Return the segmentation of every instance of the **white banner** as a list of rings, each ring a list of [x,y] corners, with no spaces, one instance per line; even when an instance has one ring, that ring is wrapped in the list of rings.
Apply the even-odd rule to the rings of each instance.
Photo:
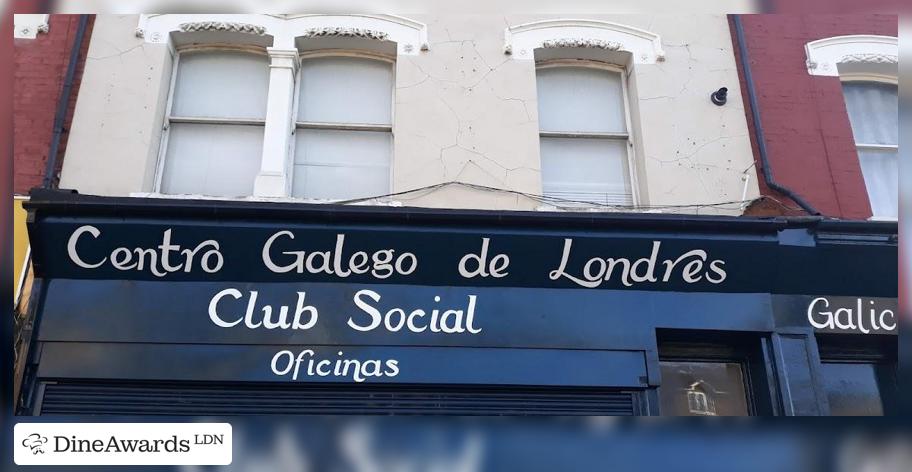
[[[14,460],[17,465],[227,465],[232,463],[232,429],[230,423],[17,423],[14,428]]]

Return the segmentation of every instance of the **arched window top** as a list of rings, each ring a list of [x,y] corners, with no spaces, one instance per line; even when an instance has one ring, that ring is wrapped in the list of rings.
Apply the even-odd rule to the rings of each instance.
[[[202,33],[216,42],[244,42],[283,49],[295,48],[295,41],[304,38],[352,38],[364,40],[385,41],[396,43],[397,55],[412,55],[428,48],[426,26],[420,22],[393,15],[362,15],[358,14],[334,15],[205,14],[149,14],[140,16],[136,34],[151,43],[169,43],[172,33],[185,35]]]
[[[817,76],[838,76],[844,73],[868,72],[874,74],[897,76],[898,66],[898,42],[897,37],[872,35],[848,35],[826,38],[813,41],[806,44],[807,65],[808,73]]]
[[[664,60],[665,55],[659,35],[651,32],[630,26],[606,21],[571,19],[556,19],[526,23],[506,28],[504,52],[520,60],[534,60],[534,49],[569,48],[581,48],[611,51],[623,51],[631,53],[633,62],[637,64],[649,64]]]

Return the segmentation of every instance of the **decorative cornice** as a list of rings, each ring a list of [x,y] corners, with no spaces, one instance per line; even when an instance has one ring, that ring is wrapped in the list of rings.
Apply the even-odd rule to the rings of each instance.
[[[886,54],[850,54],[842,57],[839,63],[860,63],[883,64],[898,64],[898,56]]]
[[[847,35],[825,38],[809,42],[805,45],[807,70],[809,74],[817,76],[839,76],[838,64],[869,65],[898,65],[898,42],[897,37],[872,35]]]
[[[623,45],[619,42],[587,38],[562,38],[558,39],[551,39],[543,41],[542,48],[592,48],[616,51],[622,49]]]
[[[887,54],[877,54],[871,53],[869,54],[849,54],[844,56],[837,61],[838,64],[898,64],[898,56]],[[820,64],[812,60],[808,60],[807,65],[808,69],[813,71],[818,69]]]
[[[262,36],[266,34],[266,28],[262,26],[245,23],[212,21],[195,22],[182,23],[178,26],[182,32],[199,32],[203,31],[212,32],[235,32]]]
[[[504,53],[512,55],[516,60],[534,60],[534,50],[540,48],[586,48],[613,51],[623,50],[631,53],[635,64],[652,64],[665,59],[661,38],[655,33],[623,24],[597,20],[579,19],[550,19],[507,27],[504,32]]]
[[[374,40],[379,41],[385,41],[389,40],[389,33],[364,28],[344,27],[318,27],[305,30],[301,37],[305,38],[326,37],[350,37]]]
[[[216,38],[212,40],[242,44],[248,43],[260,46],[270,46],[286,49],[296,48],[297,41],[303,38],[334,37],[343,38],[358,38],[395,43],[398,55],[414,55],[428,49],[427,30],[425,25],[416,21],[392,15],[336,14],[278,15],[272,14],[144,14],[140,16],[134,34],[149,43],[180,43],[185,40],[170,33],[177,32],[195,31],[204,32],[221,32],[226,31],[246,33],[242,36],[226,38]],[[202,38],[203,43],[211,38]]]

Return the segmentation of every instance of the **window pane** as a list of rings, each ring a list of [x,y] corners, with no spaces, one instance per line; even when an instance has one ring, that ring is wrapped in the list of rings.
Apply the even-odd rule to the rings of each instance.
[[[620,73],[600,69],[576,67],[540,68],[536,73],[540,129],[544,131],[588,132],[626,132],[625,110]]]
[[[344,199],[389,194],[390,178],[389,174],[392,137],[390,132],[326,130],[312,130],[298,129],[296,137],[293,193],[294,197],[333,199]]]
[[[383,195],[389,193],[389,172],[387,168],[313,166],[296,164],[294,170],[295,174],[293,192],[293,197],[320,199],[340,200]]]
[[[346,166],[372,166],[389,167],[391,146],[391,132],[371,131],[320,130],[298,129],[296,135],[295,164],[312,164]]]
[[[872,210],[874,216],[883,217],[898,217],[898,150],[894,149],[883,150],[859,148],[858,154]]]
[[[172,123],[170,127],[167,152],[160,191],[167,194],[196,194],[231,197],[252,195],[254,179],[259,171],[263,140],[263,126]]]
[[[171,112],[172,116],[238,118],[265,119],[269,75],[268,58],[263,55],[233,52],[200,52],[181,54],[178,69]]]
[[[339,123],[391,124],[392,78],[392,64],[383,61],[348,57],[327,57],[308,59],[302,62],[301,73],[301,88],[298,112],[298,121]]]
[[[872,364],[856,363],[821,363],[821,369],[824,386],[828,396],[831,416],[883,416],[883,406],[875,372],[876,366]]]
[[[856,143],[873,144],[898,144],[898,102],[897,85],[871,82],[843,82],[843,89],[846,101],[846,106],[851,123]]]
[[[580,138],[541,138],[541,157],[544,195],[566,199],[611,204],[628,205],[632,203],[632,196],[629,180],[626,141],[606,139]]]
[[[662,416],[748,416],[749,412],[745,384],[742,369],[740,363],[720,362],[693,362],[661,361],[660,365],[662,380],[660,397]]]

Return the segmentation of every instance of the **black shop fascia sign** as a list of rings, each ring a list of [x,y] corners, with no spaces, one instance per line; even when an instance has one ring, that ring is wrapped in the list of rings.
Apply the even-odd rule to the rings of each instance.
[[[895,334],[897,283],[896,223],[830,221],[818,218],[760,218],[676,215],[510,212],[83,196],[66,191],[39,191],[27,203],[35,275],[42,283],[32,346],[32,382],[54,378],[162,380],[205,382],[349,383],[589,386],[642,389],[653,385],[649,364],[657,329],[753,331],[801,330],[850,334]]]

